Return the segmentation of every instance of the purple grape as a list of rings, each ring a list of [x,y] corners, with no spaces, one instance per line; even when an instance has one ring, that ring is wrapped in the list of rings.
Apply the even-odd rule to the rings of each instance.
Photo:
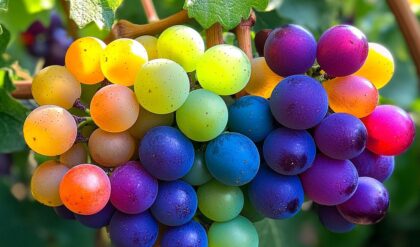
[[[137,214],[143,212],[152,206],[155,200],[158,192],[158,181],[148,173],[141,165],[138,161],[130,161],[116,168],[110,176],[111,188],[111,195],[110,199],[112,204],[120,211],[129,214]]]
[[[264,50],[264,54],[267,64],[274,72],[283,77],[292,75],[305,73],[314,63],[316,56],[316,49],[317,45],[315,39],[311,33],[302,27],[297,25],[290,24],[273,30],[268,37],[265,43]]]
[[[164,126],[159,126],[148,131],[141,141],[139,149],[139,154],[140,160],[146,169],[148,171],[155,177],[161,180],[172,181],[181,178],[187,174],[193,165],[194,161],[194,148],[190,140],[185,137],[180,131],[172,127]]]
[[[35,21],[30,25],[26,31],[22,33],[21,37],[24,45],[26,46],[28,53],[29,53],[34,56],[38,57],[42,57],[46,55],[48,53],[48,49],[46,41],[47,41],[47,30],[44,26],[40,21]]]
[[[160,246],[163,247],[208,247],[208,240],[206,232],[202,225],[192,220],[184,225],[175,227],[169,227],[163,234],[161,240]]]
[[[264,141],[263,152],[266,163],[275,171],[284,175],[296,175],[303,172],[311,166],[315,158],[316,152],[316,148],[315,143],[311,135],[306,130],[294,130],[286,128],[278,128],[270,133]]]
[[[263,57],[264,55],[264,49],[265,43],[268,37],[272,30],[273,29],[265,29],[261,30],[256,33],[254,41],[256,49],[259,55],[259,56]]]
[[[358,176],[357,171],[353,164],[348,160],[339,160],[333,159],[318,153],[315,160],[310,168],[300,175],[304,190],[306,194],[310,199],[319,204],[328,206],[337,205],[346,201],[353,195],[356,190],[358,183]]]
[[[269,218],[276,219],[284,219],[292,217],[300,210],[304,197],[304,193],[301,182],[297,176],[286,176],[278,174],[266,167],[261,167],[257,175],[250,184],[248,190],[249,199],[258,212]]]
[[[352,115],[345,113],[333,113],[327,117],[315,128],[314,137],[317,146],[322,153],[332,158],[342,160],[351,159],[362,153],[365,148],[367,139],[367,131],[362,121]]]
[[[101,210],[97,213],[92,215],[85,215],[75,214],[76,219],[83,225],[91,228],[95,228],[98,229],[105,226],[108,226],[115,211],[114,207],[109,201],[106,206]]]
[[[158,236],[159,229],[158,224],[156,221],[148,211],[139,214],[131,215],[125,214],[121,212],[116,211],[113,216],[110,223],[109,228],[110,237],[113,244],[118,247],[152,247],[156,241]]]
[[[322,121],[328,110],[328,100],[326,91],[319,82],[312,78],[304,75],[294,75],[284,79],[276,86],[271,95],[270,104],[271,112],[277,121],[284,126],[293,129],[308,129],[313,127]]]
[[[378,155],[369,151],[370,150],[364,149],[366,150],[356,157],[351,160],[355,166],[358,172],[359,176],[368,177],[374,178],[381,182],[383,182],[389,178],[392,174],[394,170],[394,156]]]
[[[159,185],[159,191],[156,199],[153,205],[150,210],[156,220],[165,225],[172,226],[177,226],[182,225],[188,222],[192,219],[196,212],[198,203],[196,193],[193,187],[185,182],[180,180],[176,181],[168,182],[161,182]]]
[[[5,175],[10,175],[11,171],[11,167],[13,162],[12,159],[12,155],[10,154],[4,153],[0,153],[0,176]]]
[[[344,233],[349,232],[355,228],[355,224],[352,223],[343,218],[343,217],[339,212],[336,206],[326,206],[318,205],[318,215],[321,222],[325,228],[332,232],[337,233]]]
[[[53,65],[64,65],[65,55],[68,48],[71,44],[73,40],[68,34],[66,30],[62,28],[57,28],[52,31],[52,32],[49,37],[47,42],[48,48],[48,52],[45,56],[45,64],[46,66]]]
[[[337,25],[326,30],[321,36],[318,43],[316,58],[320,66],[329,76],[340,77],[352,74],[358,70],[364,63],[368,54],[368,42],[366,36],[358,29],[349,25]]]
[[[367,177],[359,177],[359,184],[357,190],[351,198],[345,202],[337,206],[339,211],[345,219],[352,223],[364,225],[374,224],[378,222],[384,218],[387,212],[389,205],[389,197],[388,192],[381,182],[373,178]]]
[[[56,214],[61,218],[71,220],[75,219],[75,214],[66,207],[63,205],[56,207],[53,208]]]

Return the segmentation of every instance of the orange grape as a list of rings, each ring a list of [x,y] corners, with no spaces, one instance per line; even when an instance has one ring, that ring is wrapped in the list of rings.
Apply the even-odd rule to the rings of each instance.
[[[266,98],[270,98],[271,94],[275,87],[283,78],[272,71],[268,66],[266,62],[264,57],[254,58],[251,62],[251,74],[250,79],[245,89],[248,94],[253,95],[260,96]]]
[[[66,207],[74,213],[85,215],[91,215],[96,213],[103,209],[108,202],[110,197],[111,189],[110,181],[106,173],[102,169],[97,166],[89,164],[81,164],[70,169],[64,176],[61,181],[59,191],[61,199]]]
[[[130,128],[135,122],[139,113],[139,105],[136,100],[136,98],[132,90],[124,86],[114,84],[106,86],[97,91],[93,97],[90,106],[91,115],[95,123],[102,129],[109,132],[121,132]]]
[[[31,180],[31,192],[34,198],[34,199],[47,206],[54,207],[59,206],[63,204],[60,198],[59,191],[59,186],[62,179],[65,174],[69,169],[64,165],[52,160],[43,163],[34,170]]]
[[[157,43],[158,39],[156,37],[148,35],[144,35],[134,39],[137,41],[141,44],[143,45],[147,52],[149,61],[155,59],[159,58],[158,57]]]
[[[71,44],[66,53],[65,58],[65,64],[67,68],[81,83],[88,84],[94,84],[104,80],[104,76],[101,70],[100,63],[100,58],[106,46],[104,42],[94,37],[84,37],[76,40]]]
[[[103,166],[108,167],[114,167],[122,164],[130,160],[134,153],[136,149],[136,143],[133,137],[127,132],[113,133],[107,132],[98,128],[90,136],[88,145],[90,154],[93,160]]]
[[[59,156],[60,163],[64,164],[70,168],[80,164],[86,163],[87,161],[87,151],[83,143],[76,143],[66,152]]]
[[[77,132],[77,125],[72,115],[67,111],[59,106],[45,105],[37,108],[29,114],[24,123],[23,130],[24,138],[29,147],[37,153],[48,156],[55,156],[63,153],[70,149],[76,140]]]
[[[148,111],[140,106],[140,110],[139,115],[136,121],[132,127],[128,130],[130,134],[134,137],[141,140],[148,130],[154,127],[161,126],[170,126],[173,124],[174,120],[174,113],[164,114],[158,114],[152,113]]]
[[[101,69],[105,76],[110,82],[126,86],[130,86],[134,84],[138,72],[145,63],[148,62],[148,57],[146,49],[138,42],[131,39],[124,38],[115,40],[106,46],[101,58]]]

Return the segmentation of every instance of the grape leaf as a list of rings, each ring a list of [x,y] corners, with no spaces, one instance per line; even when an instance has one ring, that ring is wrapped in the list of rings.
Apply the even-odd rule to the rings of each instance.
[[[85,26],[91,22],[95,22],[101,29],[104,28],[109,29],[111,28],[115,18],[115,12],[122,2],[122,0],[70,0],[70,14],[71,18],[75,21],[77,25],[81,28]]]
[[[2,55],[5,51],[7,47],[10,40],[10,32],[5,27],[5,26],[0,24],[0,55]]]
[[[8,9],[9,0],[0,0],[0,10],[7,11]]]
[[[187,9],[189,17],[196,19],[201,26],[206,29],[210,27],[215,23],[219,23],[226,29],[232,29],[240,23],[242,19],[247,19],[250,14],[251,8],[255,8],[257,10],[263,10],[267,7],[269,0],[186,0],[184,5],[184,9]]]

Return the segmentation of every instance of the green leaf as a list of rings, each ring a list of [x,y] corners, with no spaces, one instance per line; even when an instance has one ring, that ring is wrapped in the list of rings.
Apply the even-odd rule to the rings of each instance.
[[[71,18],[75,21],[77,25],[81,28],[85,26],[91,22],[95,22],[100,29],[104,28],[109,29],[112,27],[115,17],[115,12],[122,2],[122,0],[70,0],[70,14]]]
[[[240,23],[242,19],[247,19],[250,14],[251,8],[255,8],[257,10],[264,10],[268,4],[268,0],[222,0],[218,1],[210,0],[186,0],[184,5],[184,9],[187,9],[189,17],[197,20],[202,27],[206,29],[210,27],[215,23],[219,23],[226,29],[232,29]]]
[[[0,0],[0,10],[5,11],[9,10],[8,9],[9,0]]]
[[[5,51],[7,47],[10,40],[10,32],[5,27],[5,26],[0,24],[0,55],[2,55]]]

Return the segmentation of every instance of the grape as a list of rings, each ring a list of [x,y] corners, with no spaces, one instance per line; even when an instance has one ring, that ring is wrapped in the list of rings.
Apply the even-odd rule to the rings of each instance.
[[[200,150],[196,150],[195,152],[193,165],[189,172],[182,178],[185,181],[194,186],[199,186],[206,183],[212,179],[211,175],[209,172],[205,163],[204,152]]]
[[[274,121],[270,109],[269,102],[265,99],[261,97],[255,96],[243,96],[233,104],[229,106],[229,112],[228,129],[231,131],[240,133],[249,137],[252,141],[257,142],[262,141],[270,132],[274,127]]]
[[[91,215],[97,213],[105,207],[110,198],[111,188],[109,179],[105,172],[100,168],[94,165],[88,164],[81,164],[72,168],[66,173],[61,181],[59,190],[60,192],[60,197],[66,207],[74,213],[85,215]]]
[[[264,47],[267,39],[272,30],[270,29],[262,29],[256,33],[255,38],[254,40],[256,49],[260,57],[263,57],[264,55]]]
[[[107,167],[115,167],[124,163],[130,160],[130,159],[136,151],[136,144],[135,140],[127,131],[118,133],[113,133],[107,132],[98,128],[91,135],[89,139],[88,145],[90,154],[92,159],[101,165]]]
[[[117,211],[113,216],[110,223],[109,230],[111,240],[114,245],[120,247],[152,247],[156,241],[158,236],[159,229],[158,224],[148,211],[140,214],[132,215],[128,215]]]
[[[67,50],[65,57],[65,61],[66,67],[76,78],[76,79],[82,83],[89,84],[94,84],[100,82],[104,80],[104,76],[101,70],[100,63],[100,59],[104,50],[106,46],[104,42],[94,37],[84,37],[78,39],[73,42]]]
[[[36,152],[43,155],[50,156],[60,155],[70,149],[76,140],[77,132],[77,126],[75,121],[71,114],[61,107],[50,105],[44,105],[46,106],[41,106],[32,111],[27,117],[24,123],[23,130],[24,138],[29,147]]]
[[[113,215],[115,211],[115,209],[109,201],[104,208],[97,213],[96,214],[88,215],[83,215],[75,214],[75,218],[83,225],[91,228],[95,228],[98,229],[105,226],[109,225],[110,222]]]
[[[187,72],[191,72],[195,70],[198,61],[204,52],[204,42],[201,36],[198,32],[191,28],[186,26],[180,25],[176,25],[166,29],[159,37],[157,44],[158,54],[160,58],[164,58],[172,60],[181,65]]]
[[[181,66],[171,60],[165,59],[155,59],[145,64],[140,71],[136,80],[134,87],[138,102],[147,110],[153,113],[160,114],[167,114],[176,111],[185,101],[187,99],[190,87],[188,76]]]
[[[197,64],[196,72],[198,81],[202,87],[219,95],[231,95],[237,93],[243,89],[250,79],[251,67],[249,59],[243,51],[236,47],[231,45],[217,45],[210,48],[202,55]]]
[[[149,61],[155,59],[159,58],[158,57],[157,43],[158,39],[156,37],[148,35],[144,35],[134,39],[137,41],[141,44],[143,45],[143,46],[146,50],[148,55],[148,59]]]
[[[83,164],[87,162],[87,151],[83,143],[75,143],[69,150],[59,156],[60,163],[64,164],[68,167],[70,168],[80,164]]]
[[[173,124],[174,120],[174,113],[164,114],[158,114],[152,113],[140,106],[140,109],[138,117],[136,121],[132,127],[128,130],[130,134],[134,137],[138,139],[142,139],[148,130],[149,130],[154,127],[161,126],[170,126]]]
[[[159,185],[159,189],[157,197],[155,201],[150,210],[155,219],[161,223],[168,226],[179,226],[185,224],[191,220],[196,213],[197,207],[198,202],[196,193],[193,187],[185,182],[181,181],[174,181],[170,182],[161,182]]]
[[[394,67],[395,69],[394,60],[392,55],[388,49],[381,45],[376,43],[369,43],[369,47],[367,59],[363,65],[355,74],[356,75],[364,77],[374,84],[377,89],[384,87],[391,79],[394,73]]]
[[[266,217],[274,219],[284,219],[292,217],[300,211],[304,196],[304,192],[298,176],[285,176],[276,173],[266,167],[262,167],[254,180],[250,183],[248,193],[250,201],[257,211],[264,215]]]
[[[11,169],[11,167],[13,163],[12,154],[0,153],[0,176],[5,175],[10,175]]]
[[[270,68],[279,75],[284,77],[292,75],[305,73],[315,62],[317,44],[315,39],[311,33],[302,27],[297,25],[290,24],[273,30],[268,37],[265,43],[264,50],[264,56]]]
[[[186,224],[182,225],[183,226],[171,227],[169,228],[163,233],[162,238],[160,245],[162,247],[171,247],[175,246],[190,247],[208,247],[208,241],[206,231],[202,225],[192,220]]]
[[[314,134],[314,138],[318,148],[322,153],[332,158],[341,160],[352,159],[362,153],[366,146],[367,134],[366,128],[363,124],[362,121],[352,115],[345,113],[335,113],[326,117],[315,129]]]
[[[41,23],[43,22],[37,20],[32,23],[25,32],[23,32],[21,36],[22,40],[22,42],[25,46],[29,54],[30,54],[36,57],[42,57],[47,55],[48,49],[46,42],[45,42],[47,30],[45,26]]]
[[[62,107],[66,109],[70,109],[73,105],[76,99],[80,98],[81,94],[81,88],[80,84],[67,69],[63,66],[54,65],[45,68],[38,72],[35,76],[32,82],[32,88],[31,88],[34,99],[39,105],[56,105]]]
[[[190,140],[189,140],[178,130],[172,127],[164,126],[159,126],[148,131],[140,143],[139,152],[140,160],[148,172],[149,172],[155,177],[161,180],[172,181],[181,178],[187,174],[191,168],[194,162],[194,148]]]
[[[136,122],[139,112],[139,105],[136,100],[134,93],[127,87],[119,85],[109,85],[98,90],[92,99],[90,106],[90,113],[95,123],[102,129],[108,132],[121,132],[128,129]]]
[[[333,159],[318,153],[312,166],[302,174],[300,176],[305,193],[310,199],[319,204],[330,206],[342,203],[349,199],[355,193],[358,183],[358,177],[357,170],[351,162],[347,160],[339,160]]]
[[[392,105],[382,105],[375,108],[374,112],[366,117],[361,119],[366,127],[368,133],[367,148],[374,153],[382,155],[398,155],[406,151],[413,142],[415,135],[415,125],[409,114],[400,108]]]
[[[193,140],[202,142],[211,140],[218,136],[226,127],[228,120],[228,109],[221,97],[205,89],[199,89],[191,92],[182,107],[176,112],[176,122],[181,131],[189,138]]]
[[[52,160],[43,163],[34,170],[31,180],[31,189],[32,195],[34,199],[47,206],[54,207],[59,206],[63,204],[59,194],[59,189],[60,183],[63,177],[68,170],[68,168],[64,165]]]
[[[382,183],[373,178],[367,177],[359,177],[359,185],[356,191],[352,197],[344,203],[337,206],[339,211],[345,219],[352,223],[364,225],[374,224],[378,222],[384,218],[387,212],[389,205],[389,197],[388,192]]]
[[[348,113],[360,118],[367,116],[374,110],[378,103],[379,96],[378,91],[372,83],[362,77],[356,76],[348,76],[344,77],[338,77],[334,79],[325,81],[323,85],[326,91],[327,91],[329,104],[331,108],[334,112]]]
[[[295,130],[284,128],[278,128],[270,133],[264,141],[263,150],[264,157],[269,167],[280,174],[287,175],[296,175],[301,173],[308,169],[312,164],[315,158],[316,152],[316,148],[315,143],[311,135],[306,130]]]
[[[383,182],[389,178],[392,174],[394,170],[394,156],[390,156],[378,155],[373,153],[366,149],[366,150],[356,157],[351,160],[351,161],[355,166],[358,172],[359,176],[367,177],[371,177],[376,179],[381,182]]]
[[[121,38],[113,41],[107,45],[105,49],[102,53],[100,63],[101,69],[103,73],[108,80],[113,83],[118,84],[125,86],[129,86],[133,85],[136,79],[137,74],[144,64],[148,62],[148,57],[146,49],[138,42],[134,40],[125,38]]]
[[[52,24],[49,28],[49,31],[47,35],[47,40],[46,45],[48,48],[48,52],[45,57],[45,66],[54,65],[65,65],[65,55],[66,51],[73,41],[73,38],[69,34],[65,28],[61,27],[55,27],[54,28]]]
[[[264,215],[259,212],[254,206],[250,200],[249,195],[249,186],[247,185],[243,187],[242,186],[242,190],[244,195],[244,204],[243,208],[241,212],[241,215],[245,217],[252,222],[257,222],[262,220],[263,218],[264,220]]]
[[[275,87],[283,78],[272,71],[268,66],[264,57],[259,57],[251,60],[251,73],[249,81],[244,90],[249,94],[259,96],[266,98],[270,98],[271,94]]]
[[[368,42],[366,36],[358,29],[349,25],[337,25],[330,28],[323,33],[319,39],[318,44],[316,57],[321,69],[325,71],[330,76],[346,76],[352,74],[361,68],[367,58],[368,52]]]
[[[319,82],[312,78],[304,75],[294,75],[283,79],[275,88],[271,95],[270,104],[271,110],[273,115],[278,122],[286,127],[293,129],[307,129],[313,127],[322,121],[328,110],[328,104],[327,93]]]
[[[61,218],[71,220],[75,219],[75,214],[64,206],[65,205],[61,205],[53,208],[56,214]]]
[[[336,233],[344,233],[349,232],[355,228],[355,224],[351,223],[345,219],[343,217],[338,211],[336,206],[326,206],[318,205],[318,215],[321,222],[324,227],[330,231]]]
[[[199,187],[197,191],[198,201],[198,206],[202,214],[208,218],[214,221],[222,222],[231,220],[239,215],[243,208],[244,202],[244,197],[242,192],[239,187],[228,186],[221,183],[215,180],[211,180],[211,181]]]
[[[260,158],[258,150],[254,143],[247,137],[241,134],[231,132],[233,133],[224,133],[222,134],[212,141],[208,143],[205,154],[206,163],[209,171],[214,178],[227,185],[236,186],[240,186],[249,182],[254,178],[258,171],[260,162]]]
[[[111,203],[120,211],[129,214],[136,214],[144,212],[151,207],[156,198],[158,191],[158,181],[146,171],[138,161],[130,161],[125,164],[116,168],[110,176],[111,186]]]
[[[230,221],[221,223],[217,222],[213,223],[210,228],[208,232],[209,247],[217,247],[221,246],[226,247],[259,247],[259,239],[257,231],[254,226],[249,220],[242,216],[239,216],[234,219]]]

